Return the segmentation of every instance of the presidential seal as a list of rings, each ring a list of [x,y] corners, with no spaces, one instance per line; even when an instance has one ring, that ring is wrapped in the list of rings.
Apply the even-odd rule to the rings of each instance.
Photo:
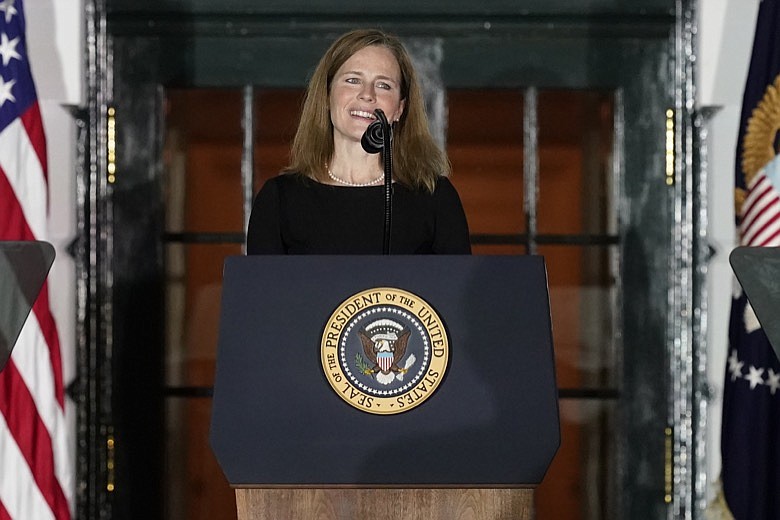
[[[373,288],[349,297],[335,310],[326,323],[321,342],[321,361],[326,378],[335,392],[350,405],[365,412],[384,415],[401,413],[420,405],[430,397],[443,380],[448,364],[450,347],[444,324],[431,306],[420,297],[398,288]]]

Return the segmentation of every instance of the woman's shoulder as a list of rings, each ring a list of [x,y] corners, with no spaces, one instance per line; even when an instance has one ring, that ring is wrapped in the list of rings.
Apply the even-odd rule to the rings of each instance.
[[[295,191],[303,189],[310,189],[318,184],[317,182],[300,173],[294,172],[283,172],[266,180],[261,190],[280,192],[286,192]]]
[[[448,176],[441,175],[437,177],[435,190],[443,189],[444,190],[455,190],[454,186]]]
[[[303,174],[296,172],[282,172],[266,180],[265,183],[266,184],[278,187],[281,186],[286,186],[290,185],[299,184],[308,179]]]
[[[408,192],[419,196],[428,197],[435,197],[443,193],[450,193],[455,191],[455,189],[449,178],[443,175],[438,175],[432,179],[430,186],[426,183],[413,183],[406,180],[402,180],[395,184]]]
[[[459,198],[457,191],[455,187],[449,178],[445,176],[439,176],[436,181],[436,182],[433,194],[435,198],[450,198],[455,197]]]

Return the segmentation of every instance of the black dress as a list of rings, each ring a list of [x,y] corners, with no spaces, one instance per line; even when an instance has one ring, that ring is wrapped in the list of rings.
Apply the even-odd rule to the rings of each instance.
[[[383,249],[384,209],[384,186],[361,187],[333,186],[320,183],[300,175],[284,174],[267,181],[255,198],[248,228],[247,254],[381,254]],[[390,254],[470,254],[469,234],[465,216],[457,191],[446,177],[440,177],[433,193],[413,190],[399,183],[394,183],[391,243]]]

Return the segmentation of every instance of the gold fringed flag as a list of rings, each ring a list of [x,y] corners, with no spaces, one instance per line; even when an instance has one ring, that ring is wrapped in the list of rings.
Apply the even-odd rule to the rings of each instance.
[[[723,497],[735,520],[775,520],[780,518],[780,363],[742,289],[737,285],[733,296],[729,332],[729,349],[724,389],[721,446]],[[759,10],[749,71],[744,93],[737,152],[735,185],[737,206],[736,216],[741,246],[780,247],[780,159],[778,155],[778,131],[780,127],[780,0],[762,0]]]

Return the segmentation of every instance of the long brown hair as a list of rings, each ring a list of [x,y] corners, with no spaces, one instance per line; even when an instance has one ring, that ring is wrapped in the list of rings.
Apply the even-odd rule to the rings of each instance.
[[[309,82],[301,113],[301,119],[292,145],[290,165],[284,169],[285,174],[295,172],[317,180],[327,179],[325,165],[331,161],[334,150],[332,124],[329,112],[329,99],[331,82],[337,71],[353,54],[366,47],[374,45],[382,46],[390,50],[397,60],[401,74],[401,99],[405,99],[405,108],[399,120],[394,126],[393,155],[395,179],[413,188],[433,191],[438,176],[450,174],[450,165],[446,155],[435,142],[429,129],[420,87],[410,57],[398,39],[381,31],[372,29],[359,29],[344,34],[333,43],[320,60]]]

